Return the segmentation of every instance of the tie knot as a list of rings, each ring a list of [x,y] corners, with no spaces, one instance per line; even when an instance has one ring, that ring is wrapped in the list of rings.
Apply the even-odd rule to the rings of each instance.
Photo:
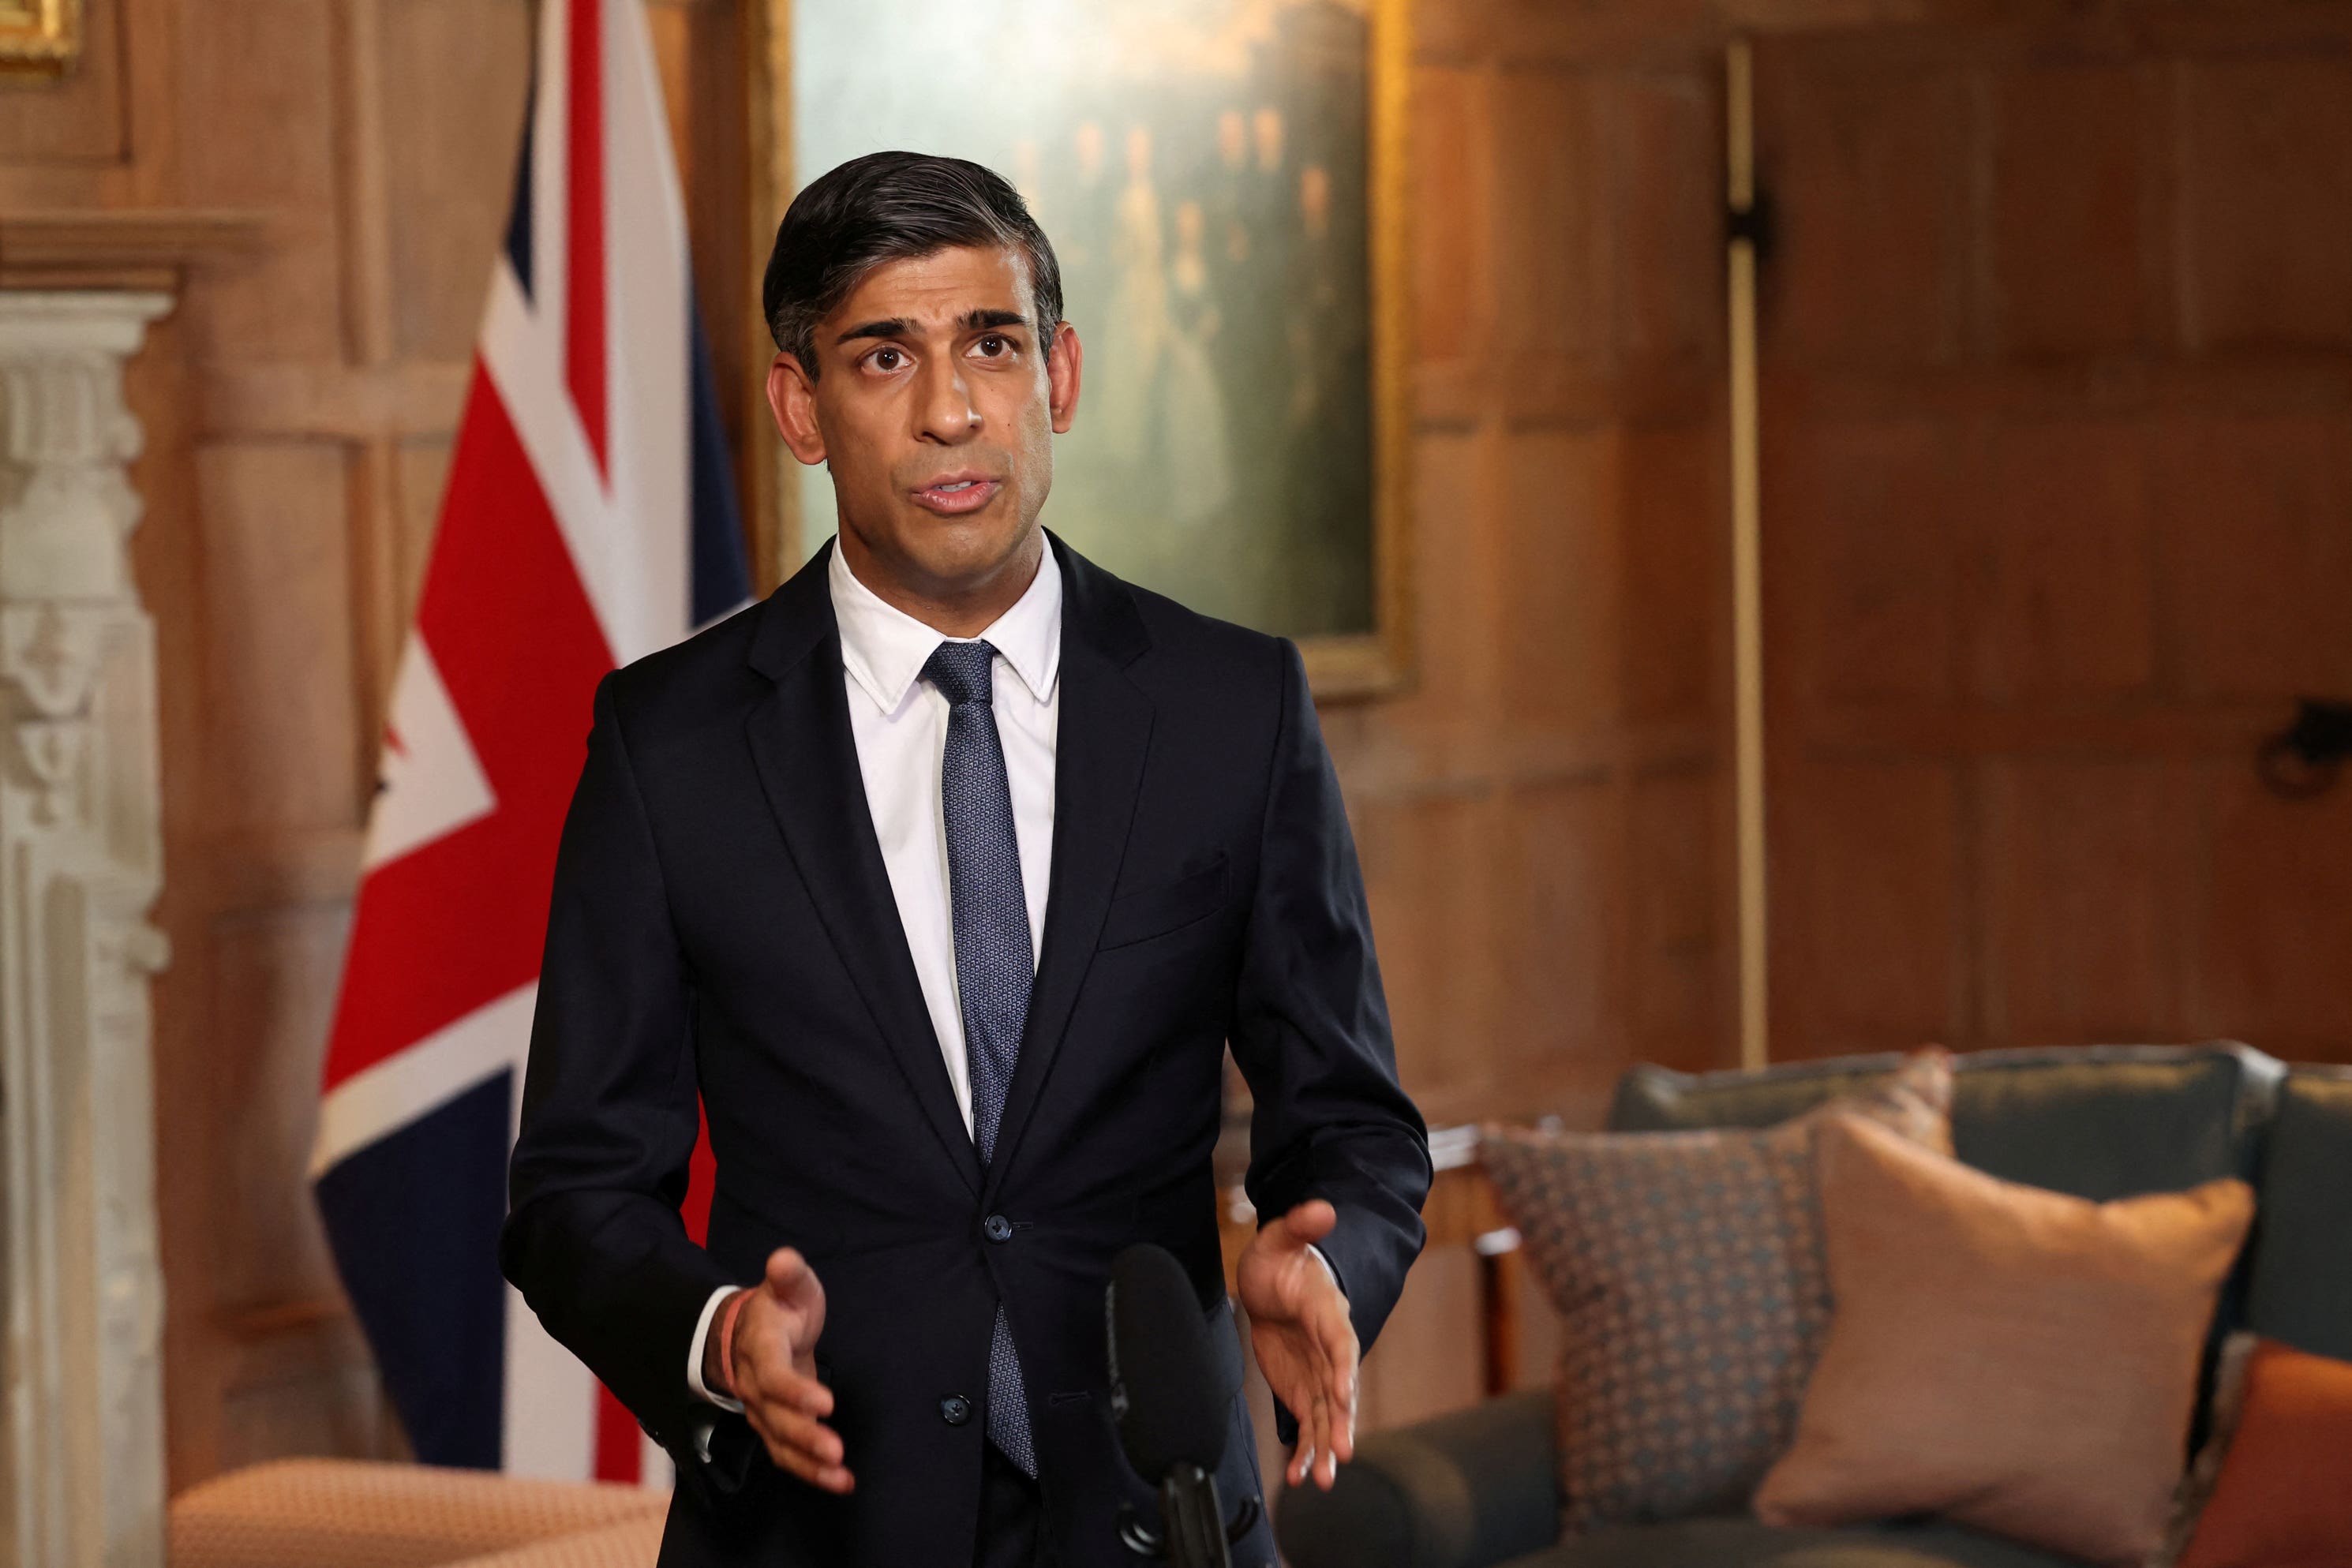
[[[987,641],[944,641],[936,647],[920,672],[920,677],[933,685],[954,707],[975,702],[985,704],[991,700],[992,658],[997,651]]]

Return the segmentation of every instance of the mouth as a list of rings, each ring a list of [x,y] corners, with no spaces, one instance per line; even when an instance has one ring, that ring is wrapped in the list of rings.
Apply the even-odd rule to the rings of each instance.
[[[941,516],[962,516],[985,507],[1003,489],[1003,482],[977,473],[962,472],[941,476],[910,493],[917,505]]]

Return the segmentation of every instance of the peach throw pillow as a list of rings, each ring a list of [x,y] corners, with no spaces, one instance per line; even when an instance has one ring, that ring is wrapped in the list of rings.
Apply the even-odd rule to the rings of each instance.
[[[2138,1563],[2160,1545],[2187,1440],[2202,1344],[2217,1295],[2253,1216],[2252,1191],[2239,1180],[2104,1204],[1992,1178],[1853,1117],[1825,1119],[1816,1139],[1833,1318],[1801,1408],[1794,1442],[1754,1494],[1755,1512],[1769,1524],[1828,1526],[1927,1511],[2095,1563]]]

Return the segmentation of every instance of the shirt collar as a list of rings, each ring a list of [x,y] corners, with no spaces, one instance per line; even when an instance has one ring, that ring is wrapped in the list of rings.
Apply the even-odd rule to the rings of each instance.
[[[935,629],[889,604],[856,577],[835,540],[827,567],[828,587],[841,636],[844,664],[851,678],[886,715],[898,711],[935,648],[947,639]],[[1020,598],[978,635],[992,646],[1039,703],[1049,700],[1057,676],[1063,599],[1061,575],[1050,543],[1046,543],[1034,579]]]

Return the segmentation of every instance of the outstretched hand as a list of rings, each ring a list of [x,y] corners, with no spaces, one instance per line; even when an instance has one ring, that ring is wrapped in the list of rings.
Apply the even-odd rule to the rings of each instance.
[[[1335,1483],[1338,1464],[1352,1458],[1360,1348],[1344,1296],[1325,1263],[1309,1249],[1337,1225],[1333,1205],[1318,1198],[1300,1205],[1265,1225],[1245,1248],[1237,1268],[1238,1294],[1250,1321],[1253,1350],[1272,1391],[1298,1419],[1298,1440],[1286,1472],[1289,1484],[1303,1484],[1310,1475],[1327,1491]]]
[[[834,1411],[834,1395],[816,1376],[814,1351],[824,1322],[824,1294],[814,1272],[797,1250],[787,1247],[771,1254],[761,1283],[740,1294],[746,1297],[731,1322],[732,1396],[743,1403],[745,1416],[777,1466],[825,1490],[845,1494],[854,1488],[854,1478],[845,1465],[843,1439],[823,1420]],[[720,1359],[715,1335],[706,1351],[704,1376],[708,1387],[721,1388]],[[722,1313],[734,1304],[731,1297],[721,1307]]]

